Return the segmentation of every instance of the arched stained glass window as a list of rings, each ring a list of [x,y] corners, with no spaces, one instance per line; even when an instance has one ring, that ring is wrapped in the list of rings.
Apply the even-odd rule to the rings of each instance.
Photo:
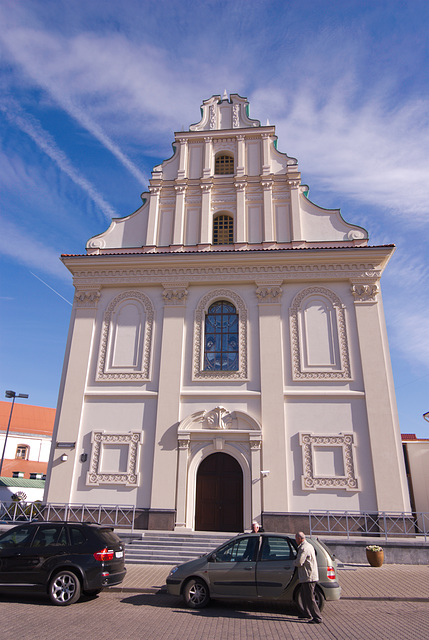
[[[215,160],[215,175],[227,175],[234,174],[234,158],[229,155],[218,155]]]
[[[222,214],[216,216],[213,221],[213,245],[229,244],[233,244],[234,240],[234,227],[233,220],[232,216]]]
[[[238,356],[238,315],[234,305],[226,301],[219,301],[214,303],[209,308],[205,320],[205,338],[204,361],[204,370],[209,371],[237,371],[239,367]]]

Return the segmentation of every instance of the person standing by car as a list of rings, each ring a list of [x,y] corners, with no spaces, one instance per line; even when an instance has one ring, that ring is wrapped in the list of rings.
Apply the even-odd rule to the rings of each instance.
[[[315,598],[315,586],[319,578],[319,573],[314,548],[306,539],[304,532],[299,532],[295,534],[295,539],[298,546],[298,553],[294,564],[298,569],[298,578],[301,585],[300,587],[302,599],[302,612],[299,617],[308,619],[309,623],[322,623],[322,619],[320,611]]]

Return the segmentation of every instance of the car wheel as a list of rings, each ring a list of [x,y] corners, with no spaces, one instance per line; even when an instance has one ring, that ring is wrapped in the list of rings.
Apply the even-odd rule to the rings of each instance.
[[[75,603],[80,597],[81,591],[81,587],[79,579],[75,573],[71,571],[64,570],[57,573],[50,581],[48,590],[50,599],[54,605],[65,606]]]
[[[318,585],[316,585],[315,590],[315,599],[317,604],[320,611],[321,612],[324,607],[325,601],[322,591]],[[294,594],[294,603],[302,613],[303,610],[302,603],[302,597],[299,585]]]
[[[197,578],[193,579],[190,579],[185,585],[183,593],[185,602],[188,607],[196,609],[204,608],[210,602],[209,590],[207,584],[202,580]]]

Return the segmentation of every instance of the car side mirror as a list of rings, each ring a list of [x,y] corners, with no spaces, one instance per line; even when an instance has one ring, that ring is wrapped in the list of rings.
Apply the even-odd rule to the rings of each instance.
[[[216,560],[216,554],[214,551],[208,558],[208,562],[215,562]]]

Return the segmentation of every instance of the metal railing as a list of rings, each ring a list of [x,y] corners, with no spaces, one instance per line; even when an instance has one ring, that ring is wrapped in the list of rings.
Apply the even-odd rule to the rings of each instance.
[[[429,513],[415,512],[410,513],[404,512],[368,512],[346,511],[311,511],[309,513],[309,526],[311,535],[346,535],[348,539],[352,536],[368,536],[389,538],[414,537],[423,537],[426,543],[429,537]]]
[[[33,520],[54,521],[85,522],[95,523],[112,526],[116,528],[127,528],[134,529],[135,515],[136,508],[132,506],[110,505],[103,505],[44,503],[37,502],[31,503],[8,501],[0,501],[0,521],[14,523]]]

